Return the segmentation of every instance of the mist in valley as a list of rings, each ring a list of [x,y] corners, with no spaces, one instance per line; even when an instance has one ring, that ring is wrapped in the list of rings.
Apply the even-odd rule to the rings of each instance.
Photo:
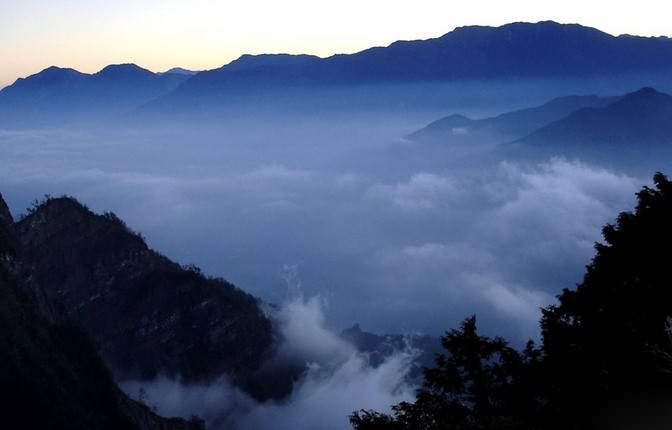
[[[348,428],[347,415],[360,407],[386,411],[389,405],[412,398],[414,386],[407,377],[415,352],[402,349],[377,366],[337,334],[357,322],[369,332],[438,335],[475,313],[482,332],[509,337],[516,346],[537,338],[540,308],[553,303],[557,293],[579,282],[604,224],[635,203],[635,192],[650,181],[652,172],[670,167],[654,157],[635,168],[611,160],[601,163],[560,152],[538,159],[499,156],[492,145],[457,146],[416,143],[405,136],[448,114],[460,113],[476,119],[543,103],[554,97],[572,94],[618,95],[638,89],[640,82],[621,81],[616,85],[591,86],[591,82],[551,85],[535,82],[504,85],[469,83],[459,91],[450,85],[437,94],[432,86],[398,90],[408,103],[389,103],[389,98],[374,98],[368,109],[356,98],[357,111],[329,102],[329,108],[294,109],[274,100],[214,114],[216,121],[139,119],[119,118],[94,125],[0,129],[2,191],[16,217],[38,196],[69,194],[96,211],[112,211],[147,239],[150,246],[182,264],[196,264],[205,273],[224,278],[276,307],[284,342],[279,352],[309,364],[287,399],[258,403],[222,378],[205,385],[188,385],[166,377],[151,381],[119,381],[131,397],[143,400],[165,415],[200,416],[216,428]],[[379,90],[359,91],[362,100]]]
[[[603,224],[633,204],[635,191],[647,181],[653,171],[666,169],[657,160],[633,170],[612,162],[599,164],[559,153],[537,160],[493,157],[491,147],[426,144],[409,141],[405,136],[448,113],[464,112],[474,119],[540,103],[538,91],[531,100],[521,100],[520,85],[480,96],[464,109],[460,105],[462,92],[439,108],[428,102],[400,110],[376,108],[365,113],[342,111],[303,113],[283,111],[222,116],[216,123],[179,121],[141,127],[76,127],[0,130],[3,159],[0,174],[7,200],[16,216],[43,194],[75,196],[96,211],[113,211],[146,237],[151,246],[179,262],[196,264],[206,273],[223,277],[270,303],[284,303],[287,293],[282,274],[286,267],[296,267],[307,295],[320,295],[328,300],[327,320],[330,327],[341,329],[359,321],[366,330],[382,333],[441,333],[469,314],[476,312],[485,328],[496,327],[521,341],[534,336],[539,306],[550,303],[561,288],[577,283]]]

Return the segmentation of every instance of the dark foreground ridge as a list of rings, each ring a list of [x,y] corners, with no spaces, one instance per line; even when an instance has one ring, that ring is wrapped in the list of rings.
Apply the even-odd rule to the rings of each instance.
[[[129,230],[123,222],[113,214],[96,215],[71,197],[49,198],[29,211],[28,215],[17,224],[17,230],[34,278],[44,288],[49,301],[61,312],[93,337],[103,357],[120,379],[152,379],[160,375],[177,378],[187,383],[207,381],[225,375],[235,383],[245,386],[270,353],[273,343],[271,323],[262,311],[257,299],[223,280],[206,277],[196,267],[183,267],[150,249],[141,236]]]
[[[15,226],[5,203],[0,195],[0,332],[0,391],[2,395],[2,421],[5,428],[72,430],[106,429],[171,430],[201,429],[203,425],[200,420],[167,419],[159,417],[146,406],[130,399],[116,386],[110,373],[99,356],[88,336],[73,325],[60,318],[45,304],[43,290],[30,271],[30,264],[26,264],[24,252],[15,235]]]

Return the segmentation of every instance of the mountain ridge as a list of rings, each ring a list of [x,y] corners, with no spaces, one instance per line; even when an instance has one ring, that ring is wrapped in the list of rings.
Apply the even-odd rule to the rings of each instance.
[[[593,94],[583,96],[567,96],[555,98],[541,105],[507,112],[491,117],[480,119],[472,119],[460,114],[454,114],[441,118],[414,132],[407,136],[410,141],[449,144],[497,144],[521,138],[552,122],[563,118],[579,109],[589,107],[602,107],[618,99],[618,97],[600,97]]]
[[[42,285],[48,298],[60,312],[87,331],[96,342],[103,357],[120,379],[152,379],[160,375],[179,378],[186,382],[201,382],[225,375],[233,382],[243,386],[251,381],[255,372],[269,356],[274,344],[271,324],[259,306],[257,299],[222,279],[208,278],[192,267],[183,267],[150,249],[141,236],[133,232],[113,213],[95,214],[71,197],[49,198],[34,208],[16,225],[18,238],[32,267],[33,278]]]
[[[31,264],[26,259],[16,234],[15,225],[4,200],[0,194],[0,326],[4,335],[0,338],[0,384],[4,406],[1,418],[5,426],[19,428],[81,429],[174,430],[199,430],[203,428],[203,422],[195,418],[189,421],[178,418],[161,418],[144,405],[128,398],[115,384],[109,371],[96,352],[92,342],[82,331],[44,307],[42,303],[42,288],[32,276]]]
[[[133,66],[135,79],[128,80],[127,84],[90,85],[93,75],[59,69],[62,76],[57,79],[46,79],[56,71],[49,69],[16,82],[0,91],[0,121],[6,124],[27,123],[37,120],[59,122],[139,117],[142,121],[146,116],[185,112],[200,115],[219,108],[238,107],[245,102],[262,102],[281,107],[283,103],[307,104],[301,100],[302,91],[338,90],[385,84],[440,83],[487,80],[556,79],[577,79],[649,74],[664,76],[672,73],[672,39],[666,37],[614,36],[594,28],[575,24],[561,24],[551,20],[536,23],[516,22],[497,27],[481,26],[459,27],[439,37],[422,40],[396,41],[384,47],[374,47],[350,54],[337,54],[327,57],[281,54],[243,55],[221,67],[193,74],[175,73],[138,73],[139,66]],[[347,92],[338,96],[313,94],[315,103],[347,103]],[[36,83],[36,88],[30,88],[31,81]]]
[[[575,24],[560,24],[550,21],[535,23],[514,23],[496,27],[474,26],[460,27],[439,37],[431,39],[394,42],[387,46],[370,48],[351,54],[337,54],[327,57],[278,56],[268,55],[256,58],[256,67],[252,73],[243,74],[237,64],[242,58],[221,67],[200,73],[173,90],[142,107],[141,112],[205,109],[218,106],[247,97],[253,99],[271,94],[301,88],[320,88],[332,86],[414,82],[457,82],[466,80],[501,79],[589,77],[635,73],[672,73],[672,39],[664,38],[623,37],[613,36],[596,29]],[[278,66],[278,59],[284,64]]]
[[[179,74],[157,74],[131,63],[109,65],[97,72],[89,74],[69,68],[51,66],[39,72],[26,77],[17,79],[14,83],[0,90],[0,126],[39,125],[59,125],[82,122],[95,122],[116,116],[133,109],[175,88],[190,76]]]
[[[514,144],[552,146],[564,147],[571,146],[615,145],[672,144],[672,96],[658,91],[650,87],[645,87],[637,91],[626,94],[607,106],[581,109],[576,111],[564,118],[549,124],[520,139],[513,142]]]

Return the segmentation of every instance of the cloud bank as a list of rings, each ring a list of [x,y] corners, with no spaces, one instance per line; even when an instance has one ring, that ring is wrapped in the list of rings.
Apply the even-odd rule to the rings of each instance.
[[[538,308],[551,302],[560,289],[573,286],[580,278],[604,223],[613,221],[619,211],[631,208],[636,190],[649,181],[647,176],[555,157],[541,163],[475,160],[468,164],[452,158],[450,148],[410,145],[397,139],[406,132],[403,121],[324,123],[314,120],[303,123],[236,124],[211,135],[199,130],[185,130],[183,134],[153,133],[33,132],[0,134],[3,156],[0,178],[6,196],[16,214],[41,194],[72,194],[97,211],[112,210],[147,237],[151,246],[182,263],[196,263],[207,273],[223,277],[271,303],[285,302],[285,286],[279,274],[288,266],[296,267],[308,286],[306,293],[328,298],[330,305],[325,324],[338,330],[359,321],[365,329],[377,332],[425,332],[438,335],[471,313],[477,314],[486,333],[512,336],[521,341],[536,336]]]

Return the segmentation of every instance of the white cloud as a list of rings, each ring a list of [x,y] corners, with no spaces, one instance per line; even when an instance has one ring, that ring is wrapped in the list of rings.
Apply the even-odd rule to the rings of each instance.
[[[206,420],[208,428],[219,429],[263,430],[280,429],[312,430],[318,428],[328,430],[349,430],[348,415],[361,408],[389,411],[391,405],[413,398],[414,388],[405,381],[414,356],[414,351],[401,351],[388,357],[384,362],[376,367],[370,366],[367,355],[357,352],[355,348],[324,327],[324,301],[317,296],[309,299],[297,298],[285,304],[279,313],[280,327],[283,343],[280,349],[280,360],[290,355],[309,363],[306,372],[296,384],[289,398],[280,401],[256,402],[222,378],[207,384],[184,384],[177,380],[161,378],[151,381],[125,381],[120,386],[133,398],[140,398],[163,415],[189,417],[196,414]]]
[[[446,206],[452,202],[460,190],[457,185],[455,180],[451,178],[431,173],[416,173],[406,182],[401,182],[393,185],[379,184],[372,187],[368,192],[371,198],[387,201],[391,204],[405,211],[414,212],[422,212],[431,210]]]

